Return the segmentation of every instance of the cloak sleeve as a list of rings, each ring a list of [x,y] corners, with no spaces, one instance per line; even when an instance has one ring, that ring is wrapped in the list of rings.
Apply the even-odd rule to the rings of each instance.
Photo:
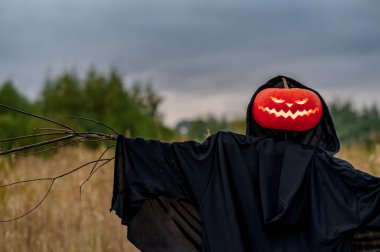
[[[358,209],[360,224],[361,226],[370,227],[375,227],[380,228],[380,179],[372,176],[366,173],[357,170],[358,175],[357,186]]]
[[[127,225],[137,213],[145,200],[153,199],[163,196],[167,198],[188,202],[197,207],[200,203],[207,186],[211,174],[214,151],[212,151],[215,141],[215,137],[211,136],[202,144],[192,141],[169,143],[165,143],[155,140],[146,140],[139,138],[131,139],[118,136],[116,149],[116,153],[113,197],[111,210],[115,210],[118,216],[122,219],[122,223]]]
[[[314,206],[320,214],[328,213],[329,217],[326,219],[331,225],[344,231],[366,227],[371,227],[380,228],[380,178],[375,177],[354,168],[351,164],[346,161],[336,158],[331,159],[321,158],[316,163],[312,178],[311,176],[312,183],[321,185],[319,188],[321,194],[313,199],[318,199]],[[330,162],[327,166],[325,162]],[[325,163],[324,165],[318,162]]]

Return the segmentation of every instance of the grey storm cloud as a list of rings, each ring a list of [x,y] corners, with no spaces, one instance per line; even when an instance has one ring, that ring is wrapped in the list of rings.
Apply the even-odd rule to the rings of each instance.
[[[2,0],[0,6],[0,81],[10,78],[31,97],[36,97],[47,73],[59,73],[65,70],[75,68],[79,71],[85,71],[91,64],[104,71],[115,65],[128,76],[152,80],[156,88],[173,96],[192,95],[199,97],[213,93],[249,93],[269,78],[279,74],[289,75],[307,83],[315,83],[314,88],[327,91],[331,88],[355,87],[368,89],[379,94],[380,64],[380,33],[377,28],[380,21],[380,4],[376,1],[335,0],[331,1],[324,0],[311,2],[296,0],[285,1],[211,0],[145,0],[48,0],[22,1]]]

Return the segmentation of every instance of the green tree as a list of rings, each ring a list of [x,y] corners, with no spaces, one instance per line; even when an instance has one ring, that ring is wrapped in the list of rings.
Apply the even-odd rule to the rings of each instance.
[[[335,102],[329,105],[331,113],[337,132],[339,138],[341,142],[346,145],[351,145],[355,143],[363,143],[370,147],[374,143],[379,141],[380,131],[380,118],[378,108],[374,105],[369,108],[364,108],[360,113],[355,109],[350,101],[346,101],[344,102]]]
[[[35,120],[32,119],[20,114],[4,108],[0,108],[0,135],[2,139],[9,138],[16,136],[25,135],[32,131],[31,125]],[[3,83],[0,87],[0,103],[11,107],[18,108],[29,111],[34,111],[32,104],[29,102],[27,98],[22,95],[14,86],[10,80]],[[23,141],[18,140],[14,141],[3,142],[1,146],[4,150],[18,144]],[[31,140],[23,140],[27,143]]]
[[[131,92],[131,96],[134,101],[137,102],[147,115],[159,120],[162,116],[159,113],[158,109],[163,100],[163,98],[154,91],[150,82],[148,83],[144,86],[141,82],[137,81],[132,85]]]
[[[153,90],[151,86],[143,87],[135,85],[128,89],[123,83],[121,75],[114,69],[107,74],[100,73],[95,68],[91,68],[87,73],[83,80],[79,79],[75,74],[67,72],[54,79],[47,80],[41,94],[41,98],[39,104],[42,112],[52,116],[66,116],[75,115],[95,119],[104,122],[122,134],[127,132],[132,136],[138,136],[150,138],[155,138],[160,137],[167,139],[173,135],[171,131],[163,125],[162,121],[158,114],[158,109],[163,99]],[[80,120],[75,120],[76,126],[80,129],[92,131],[99,130],[100,126],[88,121]]]
[[[57,77],[56,79],[47,79],[43,88],[39,102],[39,104],[43,113],[50,116],[75,115],[81,114],[83,110],[84,106],[83,102],[83,92],[80,81],[76,74],[72,72],[65,72]]]
[[[32,105],[25,96],[22,95],[14,86],[11,80],[8,80],[1,84],[0,91],[0,103],[4,104],[8,106],[18,108],[31,109]],[[1,108],[0,113],[5,113],[10,111],[8,110],[2,109]]]

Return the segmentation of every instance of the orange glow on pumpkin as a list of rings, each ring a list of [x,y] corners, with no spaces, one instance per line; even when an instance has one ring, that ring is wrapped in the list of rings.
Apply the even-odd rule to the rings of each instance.
[[[323,107],[318,95],[311,91],[306,89],[294,88],[267,88],[258,93],[254,101],[252,108],[253,117],[261,127],[283,130],[298,131],[303,131],[308,130],[316,126],[320,120],[323,112]]]

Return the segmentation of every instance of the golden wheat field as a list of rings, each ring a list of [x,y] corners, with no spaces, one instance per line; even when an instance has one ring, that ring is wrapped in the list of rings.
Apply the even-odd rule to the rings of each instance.
[[[92,167],[89,166],[59,180],[54,183],[51,193],[41,207],[31,214],[19,220],[7,223],[0,223],[0,252],[18,252],[35,251],[39,252],[52,251],[59,252],[94,251],[98,252],[109,251],[139,251],[126,240],[127,231],[126,227],[121,225],[118,217],[113,213],[109,212],[113,183],[113,161],[96,173],[83,188],[82,195],[80,201],[79,186],[89,173]],[[25,179],[54,176],[69,170],[86,162],[95,159],[101,154],[102,150],[92,151],[81,146],[79,147],[63,149],[49,158],[39,158],[34,156],[13,158],[0,158],[0,184],[3,184]],[[49,186],[49,181],[43,182],[39,181],[26,185],[25,184],[5,189],[0,189],[0,213],[1,219],[8,219],[19,215],[32,208],[44,195]],[[347,160],[359,168],[375,175],[380,175],[380,145],[377,150],[370,154],[362,147],[344,148],[338,156]],[[109,158],[114,154],[110,151]]]

